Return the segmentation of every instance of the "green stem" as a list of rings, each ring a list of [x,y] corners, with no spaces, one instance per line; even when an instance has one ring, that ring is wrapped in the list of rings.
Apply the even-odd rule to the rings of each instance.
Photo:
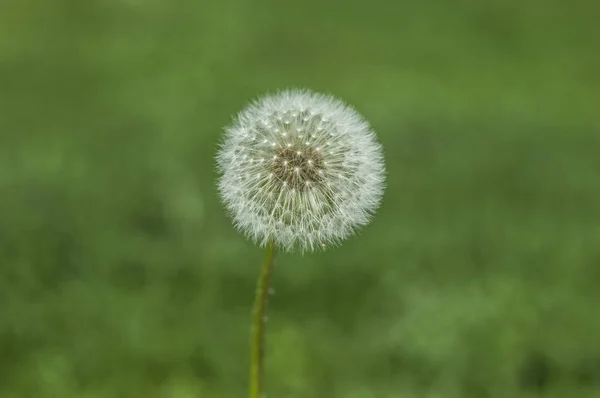
[[[267,309],[273,263],[275,252],[274,244],[270,241],[266,248],[264,260],[260,270],[254,302],[251,338],[250,386],[249,393],[249,398],[263,398],[263,376],[264,344],[264,340],[267,318]]]

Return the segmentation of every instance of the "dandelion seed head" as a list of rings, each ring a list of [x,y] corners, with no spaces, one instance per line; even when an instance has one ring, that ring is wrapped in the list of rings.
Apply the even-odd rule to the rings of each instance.
[[[367,223],[381,202],[385,183],[385,169],[382,149],[368,123],[353,109],[334,97],[300,90],[289,90],[260,98],[239,113],[233,124],[225,129],[225,136],[217,156],[219,175],[218,187],[222,200],[236,227],[252,240],[263,246],[272,240],[279,249],[305,251],[337,245]]]

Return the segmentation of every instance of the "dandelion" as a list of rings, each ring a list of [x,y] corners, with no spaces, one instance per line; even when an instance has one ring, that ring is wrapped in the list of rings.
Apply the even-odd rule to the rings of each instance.
[[[369,221],[370,217],[380,204],[384,188],[385,171],[382,150],[367,122],[354,110],[339,100],[329,96],[303,91],[285,91],[260,99],[241,112],[232,126],[227,128],[225,139],[217,156],[218,167],[221,174],[218,187],[224,204],[238,229],[263,247],[272,241],[279,250],[311,251],[319,247],[335,246]]]
[[[303,252],[337,245],[367,223],[380,204],[384,190],[385,170],[382,149],[368,123],[355,110],[334,97],[300,90],[287,90],[257,100],[240,113],[233,124],[226,129],[225,137],[217,156],[217,164],[220,175],[218,187],[222,200],[236,227],[253,241],[266,248],[266,255],[259,275],[253,313],[251,348],[250,387],[250,398],[263,398],[262,374],[266,313],[275,248],[286,251],[297,250]]]

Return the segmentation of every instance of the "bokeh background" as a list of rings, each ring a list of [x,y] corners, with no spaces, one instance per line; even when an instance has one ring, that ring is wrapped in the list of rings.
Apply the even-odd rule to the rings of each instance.
[[[600,5],[592,0],[277,1],[273,0],[1,0],[0,5],[0,398],[153,398],[240,397],[246,394],[250,311],[261,251],[236,232],[223,212],[215,190],[214,155],[224,126],[252,98],[279,88],[304,87],[337,95],[355,106],[370,121],[385,147],[389,177],[384,203],[372,223],[338,249],[319,254],[278,256],[268,331],[267,386],[268,397],[417,398],[600,397]]]

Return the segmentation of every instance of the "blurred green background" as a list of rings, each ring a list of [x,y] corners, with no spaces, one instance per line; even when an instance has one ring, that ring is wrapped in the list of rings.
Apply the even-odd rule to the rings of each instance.
[[[250,311],[261,251],[236,232],[222,210],[215,188],[214,156],[223,127],[251,98],[280,88],[304,87],[337,95],[355,106],[371,123],[385,147],[389,177],[384,203],[372,223],[338,249],[319,254],[278,256],[268,331],[267,397],[415,398],[600,397],[600,50],[599,3],[591,0],[320,1],[64,0],[1,0],[0,5],[0,398],[151,398],[242,397],[246,395]]]

